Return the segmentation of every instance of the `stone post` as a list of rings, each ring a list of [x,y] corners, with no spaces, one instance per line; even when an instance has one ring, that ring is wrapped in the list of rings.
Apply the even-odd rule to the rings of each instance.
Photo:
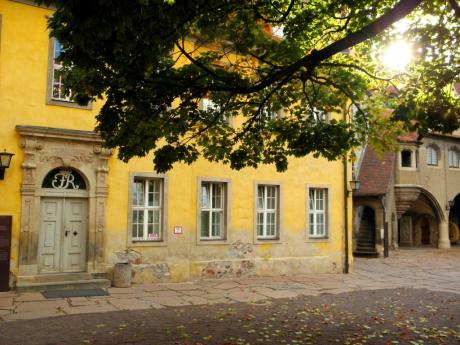
[[[439,235],[438,248],[444,249],[448,249],[450,248],[449,231],[448,222],[446,221],[442,221],[439,226]]]

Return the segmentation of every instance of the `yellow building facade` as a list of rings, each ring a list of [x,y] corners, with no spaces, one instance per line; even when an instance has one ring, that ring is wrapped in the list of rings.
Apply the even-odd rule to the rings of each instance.
[[[59,94],[59,82],[53,57],[57,49],[47,30],[47,18],[53,11],[22,1],[0,0],[0,148],[16,154],[0,183],[0,215],[12,216],[12,236],[10,261],[12,286],[23,287],[62,282],[85,281],[109,277],[115,264],[127,260],[133,264],[133,278],[135,282],[179,281],[202,278],[313,273],[318,272],[342,272],[345,264],[346,233],[349,238],[352,231],[346,221],[351,219],[351,199],[347,192],[349,169],[341,160],[333,162],[318,158],[291,159],[288,172],[278,173],[272,165],[233,171],[227,166],[201,160],[191,165],[176,164],[170,172],[161,176],[153,171],[152,157],[136,158],[125,164],[118,160],[115,152],[106,149],[97,133],[93,132],[100,103],[94,103],[87,107],[78,107]]]

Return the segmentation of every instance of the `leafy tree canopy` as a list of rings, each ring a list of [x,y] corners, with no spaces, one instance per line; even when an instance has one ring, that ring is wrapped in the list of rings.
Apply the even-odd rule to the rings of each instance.
[[[43,1],[57,9],[49,21],[50,33],[62,43],[64,50],[61,56],[67,83],[76,101],[82,103],[103,98],[104,103],[97,117],[97,127],[109,147],[118,148],[119,158],[126,160],[153,152],[155,169],[161,172],[171,169],[175,162],[191,163],[201,156],[211,161],[225,162],[235,169],[262,164],[275,164],[279,172],[287,169],[289,157],[302,157],[311,153],[331,160],[340,157],[365,139],[378,147],[388,147],[400,130],[449,132],[459,127],[460,101],[452,91],[452,83],[460,81],[460,9],[454,0],[184,0]],[[404,35],[414,46],[414,61],[402,72],[386,71],[377,56],[386,44],[401,35],[393,25],[402,19],[407,23]],[[340,113],[338,120],[318,121],[318,114]],[[203,110],[200,105],[203,98],[213,99],[214,105]],[[283,38],[270,33],[276,28],[283,28]],[[394,109],[391,116],[381,116],[388,107]],[[267,116],[272,112],[284,115],[276,117]]]

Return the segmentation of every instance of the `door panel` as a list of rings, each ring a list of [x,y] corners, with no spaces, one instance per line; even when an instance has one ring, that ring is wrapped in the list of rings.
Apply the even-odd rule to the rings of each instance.
[[[64,210],[64,219],[65,219],[63,243],[63,272],[75,272],[84,271],[86,266],[86,236],[87,230],[86,226],[87,212],[87,203],[85,199],[65,199]]]
[[[62,230],[62,199],[43,199],[41,206],[41,228],[39,238],[39,247],[38,251],[39,259],[38,268],[40,273],[52,273],[60,271],[60,255]]]
[[[87,225],[87,199],[43,198],[41,202],[41,225],[39,237],[39,246],[38,250],[39,260],[39,273],[80,272],[86,270],[86,247]]]

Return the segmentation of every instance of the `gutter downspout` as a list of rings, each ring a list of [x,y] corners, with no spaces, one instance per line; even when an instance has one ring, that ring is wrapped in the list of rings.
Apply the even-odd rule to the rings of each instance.
[[[345,252],[344,263],[343,273],[348,274],[349,272],[349,240],[348,236],[349,230],[348,232],[349,220],[348,213],[349,209],[348,204],[349,195],[348,186],[348,176],[347,161],[347,157],[345,156],[343,157],[344,177],[344,206],[345,211],[344,218],[344,247]]]
[[[343,166],[344,172],[343,174],[344,178],[343,182],[344,186],[344,212],[345,210],[344,219],[344,252],[345,250],[343,273],[348,275],[349,271],[349,239],[348,235],[349,233],[348,229],[349,223],[348,211],[349,213],[348,200],[350,194],[348,188],[348,172],[347,157],[346,153],[343,157]],[[347,113],[346,109],[343,109],[343,121],[347,123]]]

